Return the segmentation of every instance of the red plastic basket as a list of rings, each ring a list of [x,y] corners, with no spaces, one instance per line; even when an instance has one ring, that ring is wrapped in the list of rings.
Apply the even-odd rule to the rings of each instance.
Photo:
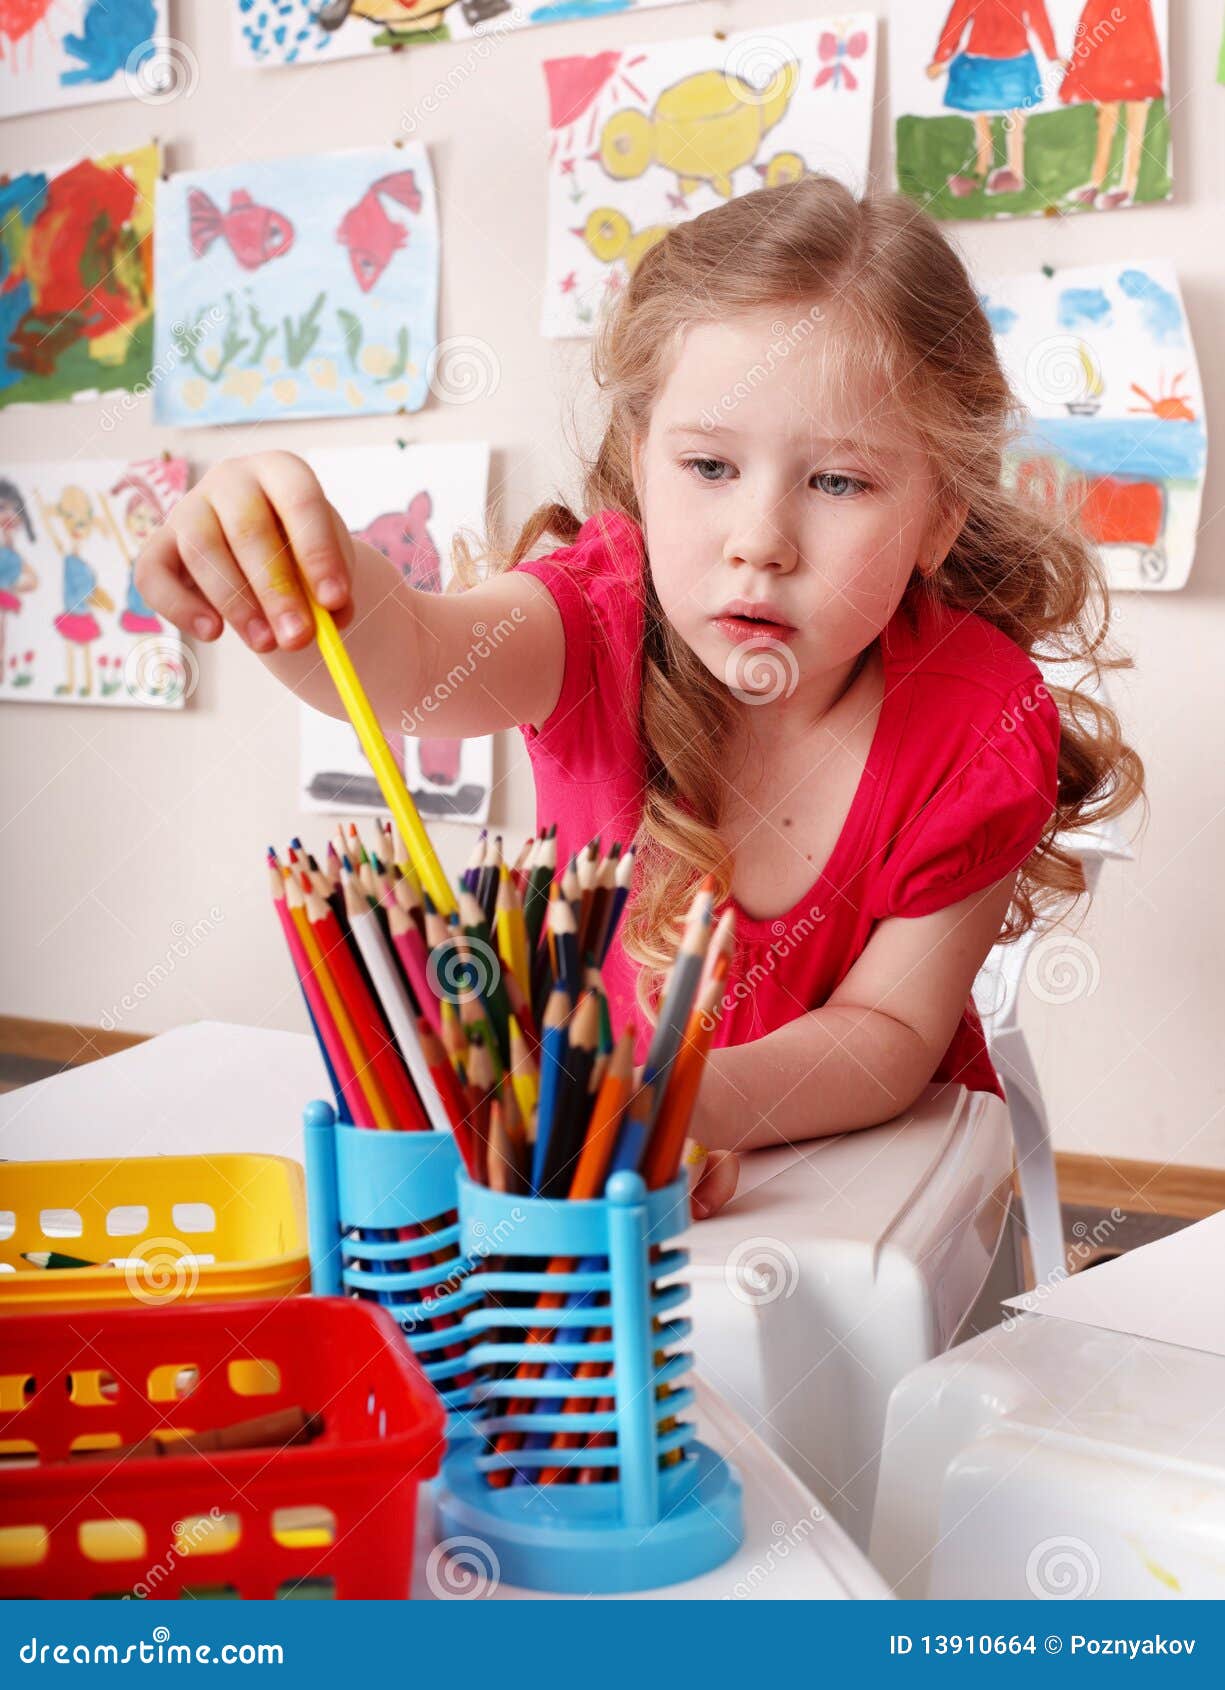
[[[299,1595],[401,1599],[410,1592],[418,1483],[436,1473],[444,1443],[444,1410],[386,1310],[347,1298],[293,1298],[194,1307],[127,1309],[6,1317],[0,1332],[0,1597],[191,1596],[260,1598]],[[70,1451],[223,1426],[293,1405],[323,1418],[322,1435],[298,1446],[116,1461],[70,1459]]]

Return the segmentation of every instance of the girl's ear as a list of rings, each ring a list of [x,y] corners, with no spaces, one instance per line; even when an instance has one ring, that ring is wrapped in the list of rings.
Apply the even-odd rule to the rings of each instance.
[[[645,436],[641,433],[633,433],[630,440],[631,472],[636,502],[640,513],[643,508],[643,496],[642,458],[645,445]]]
[[[965,524],[968,514],[968,504],[963,500],[954,499],[946,494],[939,502],[935,516],[929,528],[919,565],[921,573],[926,577],[934,575],[942,565]]]

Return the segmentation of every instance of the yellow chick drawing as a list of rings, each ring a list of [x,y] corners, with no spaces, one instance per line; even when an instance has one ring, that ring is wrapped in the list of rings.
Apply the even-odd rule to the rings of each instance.
[[[689,75],[660,94],[650,115],[631,107],[614,113],[605,123],[596,155],[606,172],[617,181],[640,177],[653,162],[676,174],[681,192],[687,194],[706,181],[723,199],[732,197],[734,172],[754,159],[763,136],[783,118],[798,82],[799,66],[788,62],[760,90],[740,77],[721,70],[706,70]]]
[[[454,0],[327,0],[314,15],[314,22],[329,32],[338,30],[352,15],[383,26],[389,31],[401,34],[413,31],[437,30],[444,22],[443,16]]]
[[[602,263],[611,264],[623,259],[631,276],[645,253],[668,234],[668,227],[655,224],[635,233],[626,215],[614,208],[604,207],[591,211],[583,227],[571,231],[583,238],[592,254]]]
[[[800,180],[808,173],[806,163],[799,154],[793,151],[784,151],[776,154],[765,165],[759,164],[754,167],[763,179],[763,186],[772,187]]]

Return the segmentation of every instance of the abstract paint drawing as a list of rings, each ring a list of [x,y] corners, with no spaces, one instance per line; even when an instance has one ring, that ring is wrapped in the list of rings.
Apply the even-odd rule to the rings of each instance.
[[[153,274],[153,196],[159,168],[157,147],[150,146],[127,153],[84,158],[61,168],[0,173],[0,406],[91,397],[102,391],[130,390],[147,381],[152,358]]]
[[[1068,510],[1098,547],[1113,587],[1175,589],[1186,584],[1191,569],[1202,499],[1207,447],[1202,390],[1193,345],[1173,267],[1162,260],[997,278],[986,289],[984,304],[1013,387],[1029,413],[1026,431],[1011,456],[1010,473],[1037,498]]]
[[[875,20],[866,14],[834,20],[818,19],[718,38],[708,36],[545,61],[550,118],[548,255],[542,332],[554,337],[590,335],[602,306],[620,291],[643,257],[675,225],[739,194],[797,179],[811,171],[828,171],[859,190],[865,186],[875,77]]]
[[[235,52],[240,63],[254,65],[300,64],[394,50],[428,43],[461,40],[555,22],[606,18],[676,4],[680,0],[539,0],[534,4],[516,0],[232,0],[235,20]]]
[[[489,464],[489,448],[481,443],[324,449],[309,454],[309,461],[328,497],[355,536],[382,553],[412,587],[424,591],[443,591],[451,577],[452,542],[460,529],[484,530]],[[405,704],[404,735],[389,739],[419,810],[428,817],[481,823],[487,820],[492,776],[492,737],[461,739],[431,733],[431,712],[438,706],[432,694]],[[375,777],[349,722],[301,707],[300,802],[306,810],[347,813],[385,808]],[[463,676],[451,676],[447,686],[463,684]],[[499,629],[474,638],[498,639]]]
[[[375,414],[418,409],[425,403],[436,334],[439,253],[436,199],[425,149],[406,146],[259,162],[173,176],[159,193],[156,241],[159,288],[175,309],[157,314],[157,421],[181,425],[219,423],[283,417]]]
[[[898,186],[938,217],[972,219],[1111,209],[1169,199],[1172,189],[1168,109],[1168,0],[941,0],[941,5],[907,5],[890,20],[890,60]]]
[[[187,486],[187,461],[167,456],[131,462],[87,459],[0,465],[0,701],[43,701],[179,708],[191,691],[195,659],[183,645],[176,629],[153,612],[136,587],[133,567],[146,538],[164,520]]]
[[[166,97],[185,67],[174,59],[167,35],[167,0],[2,0],[0,7],[0,118],[124,97],[139,97],[151,102]]]

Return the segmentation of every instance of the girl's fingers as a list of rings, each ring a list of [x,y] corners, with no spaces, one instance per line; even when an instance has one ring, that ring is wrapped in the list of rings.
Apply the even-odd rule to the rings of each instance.
[[[223,622],[207,598],[191,580],[183,575],[177,534],[168,526],[155,531],[146,542],[136,560],[134,579],[138,591],[154,611],[182,630],[202,640],[216,639],[222,631]]]
[[[227,547],[253,591],[264,619],[269,623],[278,645],[285,650],[303,649],[313,638],[313,617],[300,582],[290,546],[282,531],[260,481],[244,463],[218,482],[212,492],[211,506]]]
[[[739,1158],[735,1153],[722,1150],[711,1150],[708,1154],[691,1197],[691,1203],[695,1219],[708,1218],[726,1205],[734,1197],[739,1175]]]
[[[184,566],[207,601],[244,639],[256,653],[265,653],[275,648],[276,639],[257,597],[235,559],[213,508],[203,501],[185,512],[178,520],[178,551]]]
[[[340,609],[328,606],[338,627],[343,628],[349,625],[352,619],[353,611],[352,583],[355,577],[356,565],[356,556],[353,539],[338,511],[329,503],[328,508],[337,543],[346,556],[349,573],[349,580],[347,588],[348,596]]]
[[[261,484],[289,545],[294,561],[303,574],[316,601],[333,613],[340,611],[348,604],[355,556],[351,538],[324,493],[313,471],[302,459],[290,453],[274,452],[261,455],[256,461]]]

